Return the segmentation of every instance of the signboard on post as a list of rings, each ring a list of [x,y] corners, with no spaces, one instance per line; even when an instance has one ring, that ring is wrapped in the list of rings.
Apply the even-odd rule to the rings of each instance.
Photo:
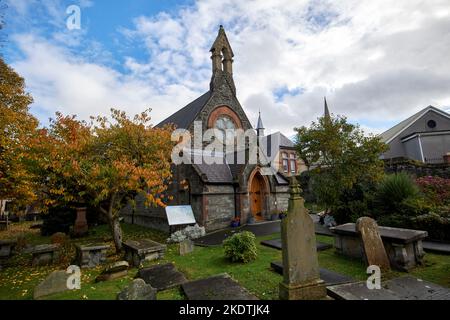
[[[186,225],[191,224],[195,224],[196,222],[193,212],[192,207],[189,205],[183,205],[181,206],[167,206],[166,209],[166,213],[168,221],[169,226]]]

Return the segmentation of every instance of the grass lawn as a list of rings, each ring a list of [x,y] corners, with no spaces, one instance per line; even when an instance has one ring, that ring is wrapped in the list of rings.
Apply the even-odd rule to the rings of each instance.
[[[191,254],[183,257],[178,255],[178,245],[169,245],[165,258],[153,263],[162,263],[171,262],[191,280],[198,279],[225,272],[229,274],[242,285],[261,299],[278,299],[278,286],[283,277],[270,270],[270,262],[281,259],[281,251],[259,245],[261,240],[279,238],[279,234],[269,236],[257,238],[258,244],[258,260],[247,264],[232,263],[224,258],[222,247],[195,247],[195,251]],[[0,299],[32,299],[33,288],[38,284],[51,272],[55,270],[62,270],[69,265],[71,261],[67,260],[60,265],[52,267],[31,267],[29,255],[21,254],[13,258],[11,266],[0,271]],[[115,299],[117,294],[133,279],[137,272],[136,268],[130,269],[128,277],[107,282],[95,283],[95,278],[101,271],[103,267],[99,267],[95,269],[82,270],[82,290],[70,291],[50,296],[46,299],[65,300],[77,300],[81,299],[98,300],[104,300]],[[450,288],[450,256],[431,254],[427,254],[425,260],[425,266],[414,269],[410,274],[423,279],[431,281]],[[365,265],[359,260],[353,260],[335,254],[334,249],[329,249],[319,253],[319,262],[320,266],[352,277],[359,280],[363,280],[367,278]],[[49,237],[41,237],[37,231],[29,229],[30,223],[14,224],[9,232],[0,232],[0,239],[17,237],[17,233],[22,233],[28,244],[50,243]],[[167,236],[163,233],[133,225],[123,224],[124,239],[150,238],[163,243]],[[93,229],[88,238],[71,240],[72,244],[76,243],[98,241],[110,243],[113,248],[112,241],[107,226],[100,226]],[[184,299],[182,292],[178,288],[158,293],[158,299]],[[111,249],[108,259],[112,261],[120,260],[121,256],[117,255]],[[320,242],[332,243],[334,239],[324,236],[317,236]],[[405,274],[393,272],[385,277],[387,278]],[[74,251],[69,249],[68,256],[73,256]]]

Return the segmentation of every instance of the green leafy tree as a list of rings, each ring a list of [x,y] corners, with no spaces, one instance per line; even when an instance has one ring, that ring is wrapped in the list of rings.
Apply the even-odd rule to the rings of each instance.
[[[343,195],[350,190],[358,183],[366,181],[375,182],[380,180],[384,173],[382,160],[378,157],[387,150],[387,146],[378,137],[371,135],[366,135],[358,126],[348,123],[345,117],[339,116],[335,117],[325,116],[320,118],[309,127],[296,128],[296,149],[299,156],[306,164],[310,172],[313,191],[319,203],[325,206],[327,212],[338,206]]]

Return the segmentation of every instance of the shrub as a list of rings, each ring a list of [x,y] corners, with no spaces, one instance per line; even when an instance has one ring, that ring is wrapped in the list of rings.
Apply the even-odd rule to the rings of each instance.
[[[224,240],[223,245],[225,253],[225,256],[233,262],[240,262],[247,263],[256,259],[257,257],[256,237],[253,233],[246,231],[235,234],[226,240]]]
[[[436,206],[440,206],[450,204],[450,179],[445,179],[440,177],[434,176],[426,176],[428,177],[423,177],[416,179],[416,183],[424,195],[426,199]]]
[[[402,204],[406,199],[413,199],[419,197],[419,189],[410,176],[403,172],[391,175],[388,175],[382,180],[377,189],[374,201],[375,201],[375,205],[379,210],[378,214],[393,214],[399,212]]]

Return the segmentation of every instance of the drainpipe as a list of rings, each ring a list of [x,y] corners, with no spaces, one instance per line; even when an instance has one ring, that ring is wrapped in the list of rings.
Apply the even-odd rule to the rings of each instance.
[[[419,148],[422,162],[425,163],[425,160],[423,150],[421,138],[421,137],[420,133],[418,136]]]

